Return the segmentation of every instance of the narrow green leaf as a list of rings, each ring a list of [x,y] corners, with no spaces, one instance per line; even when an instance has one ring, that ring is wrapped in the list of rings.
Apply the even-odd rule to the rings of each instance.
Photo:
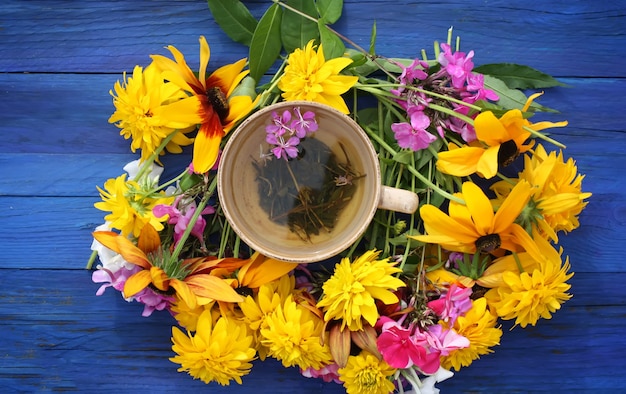
[[[257,21],[252,15],[245,5],[240,0],[208,0],[208,6],[215,21],[225,33],[234,41],[249,46],[255,29],[257,25]]]
[[[528,66],[511,63],[501,63],[497,64],[488,64],[476,67],[473,71],[483,74],[489,75],[497,78],[503,81],[509,88],[516,89],[538,89],[559,86],[567,86],[549,75]]]
[[[414,152],[410,150],[403,150],[398,152],[394,155],[393,160],[402,164],[407,164],[405,165],[411,164],[413,155]]]
[[[484,75],[484,86],[489,89],[493,90],[500,97],[496,103],[507,110],[512,109],[522,109],[528,99],[523,92],[519,90],[510,88],[501,80],[489,75]],[[554,110],[540,105],[536,103],[532,103],[530,108],[535,111],[552,112],[557,112]]]
[[[320,17],[320,21],[325,24],[332,24],[336,22],[340,17],[342,13],[343,5],[343,0],[316,0],[315,5]]]
[[[318,21],[318,27],[320,35],[320,40],[322,44],[325,58],[326,60],[343,56],[346,50],[345,46],[342,40],[335,34],[324,24]]]
[[[264,74],[275,62],[280,55],[282,44],[280,33],[280,28],[282,16],[282,8],[275,2],[264,14],[258,24],[252,36],[249,53],[250,75],[254,80],[258,82]]]
[[[298,48],[303,48],[310,40],[319,38],[319,31],[316,23],[310,19],[296,13],[288,9],[284,9],[281,25],[281,30],[282,44],[285,49],[289,53]],[[288,0],[286,4],[308,15],[312,16],[316,14],[315,4],[309,0]]]
[[[375,55],[375,45],[377,34],[376,22],[373,23],[370,39],[369,55]]]

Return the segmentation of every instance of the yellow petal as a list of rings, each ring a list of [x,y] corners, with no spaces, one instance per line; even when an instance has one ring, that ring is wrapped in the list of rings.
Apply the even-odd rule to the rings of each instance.
[[[481,188],[472,182],[465,182],[462,186],[463,197],[472,217],[476,229],[480,235],[493,234],[493,227],[494,215],[493,208],[490,201],[483,192]]]
[[[221,134],[208,135],[202,132],[198,132],[195,138],[193,150],[193,165],[195,173],[205,173],[214,165],[217,160],[222,136]]]
[[[231,302],[241,302],[244,300],[242,296],[237,293],[226,281],[213,275],[200,274],[187,277],[185,281],[195,295],[201,297],[208,298],[220,301]]]
[[[206,78],[206,71],[210,58],[210,48],[204,36],[199,36],[200,50],[200,65],[198,77],[201,82],[206,90],[205,82]]]
[[[148,253],[152,252],[156,250],[161,246],[161,242],[159,234],[153,226],[148,223],[142,227],[137,243],[138,248],[142,250],[144,253]]]
[[[429,235],[441,235],[453,238],[462,243],[473,243],[480,235],[473,229],[469,229],[461,225],[455,220],[451,218],[439,209],[431,205],[424,205],[420,210],[420,215],[424,223],[426,230]]]
[[[151,265],[143,251],[142,251],[129,240],[125,237],[110,231],[98,231],[92,233],[94,238],[103,245],[119,254],[128,262],[139,266],[145,269],[149,269]]]
[[[494,233],[500,233],[506,230],[517,218],[530,199],[531,186],[526,180],[520,180],[511,191],[500,207],[499,207],[494,219]]]
[[[485,143],[490,146],[495,146],[510,139],[509,133],[497,117],[490,111],[480,113],[475,119],[474,123],[477,139]]]
[[[250,267],[247,271],[247,273],[240,281],[241,285],[251,288],[257,288],[263,285],[279,278],[295,269],[296,265],[292,263],[285,262],[270,258],[261,258],[263,259],[258,259],[251,263]]]
[[[485,150],[476,165],[476,172],[481,176],[486,179],[490,179],[494,177],[497,173],[498,169],[498,153],[500,148],[500,144],[495,146],[492,146]]]
[[[127,279],[124,285],[123,293],[125,298],[131,297],[143,290],[148,286],[151,282],[152,277],[149,270],[142,270],[132,275],[132,276]]]
[[[467,176],[476,172],[478,163],[484,152],[484,149],[477,147],[471,147],[467,146],[461,148],[453,149],[439,153],[436,165],[438,170],[444,173],[456,176]]]
[[[177,279],[171,279],[170,284],[176,291],[176,293],[180,299],[184,301],[191,310],[197,306],[197,301],[196,296],[193,291],[188,284],[184,282]]]
[[[151,282],[158,290],[165,291],[169,290],[169,278],[165,272],[160,268],[153,266],[149,270],[151,277]]]

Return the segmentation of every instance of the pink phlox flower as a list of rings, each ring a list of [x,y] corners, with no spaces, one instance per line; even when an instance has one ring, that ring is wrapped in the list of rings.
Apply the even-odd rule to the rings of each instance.
[[[141,267],[137,266],[133,266],[132,270],[121,266],[118,270],[114,271],[104,267],[100,267],[92,273],[92,281],[95,283],[103,283],[96,292],[97,297],[105,293],[106,288],[111,287],[121,292],[127,279],[135,273],[141,270]]]
[[[451,351],[463,348],[466,348],[470,346],[469,340],[465,337],[457,333],[453,330],[445,329],[439,324],[436,324],[429,326],[427,331],[423,333],[425,336],[427,341],[431,348],[439,352],[443,356],[449,355]]]
[[[144,304],[144,308],[142,314],[143,317],[148,317],[156,310],[160,311],[169,308],[170,306],[175,300],[174,298],[163,294],[158,293],[148,287],[147,287],[134,296],[133,297],[135,300]]]
[[[439,352],[432,352],[426,339],[422,340],[416,335],[412,326],[408,328],[402,327],[399,323],[390,319],[382,324],[382,330],[377,340],[377,347],[384,359],[390,366],[401,369],[408,368],[415,366],[425,373],[434,373],[440,367]]]
[[[470,297],[472,293],[472,289],[459,286],[455,284],[452,284],[449,289],[436,300],[429,301],[427,305],[432,310],[443,320],[453,325],[459,315],[461,316],[471,309],[472,305]]]
[[[470,51],[467,55],[463,52],[457,52],[453,54],[450,47],[447,43],[442,43],[441,47],[443,51],[439,53],[438,61],[445,69],[450,76],[452,81],[452,86],[458,89],[463,88],[474,66],[472,59],[474,55],[474,51]]]
[[[499,100],[499,96],[493,91],[484,87],[484,75],[477,73],[470,73],[467,78],[466,92],[462,92],[461,95],[463,97],[463,101],[472,104],[477,101],[484,100],[495,101]]]
[[[426,79],[428,75],[425,69],[428,69],[428,63],[423,61],[419,59],[414,59],[408,66],[404,66],[403,64],[396,62],[395,63],[402,71],[399,77],[398,76],[398,81],[400,86],[396,89],[390,89],[391,93],[397,96],[402,96],[405,90],[406,86],[412,85],[417,81],[422,81]]]
[[[179,242],[183,234],[188,226],[197,207],[195,201],[192,200],[179,208],[179,204],[181,203],[183,197],[182,195],[177,197],[172,206],[162,204],[156,205],[153,209],[153,214],[158,218],[169,214],[168,223],[170,224],[174,224],[174,240],[176,245]],[[215,212],[215,208],[211,206],[207,206],[201,213],[197,220],[194,224],[190,234],[194,236],[204,245],[204,238],[203,234],[206,224],[206,222],[202,215],[211,214]]]
[[[302,139],[318,130],[318,124],[315,118],[315,113],[311,111],[306,111],[303,115],[301,112],[300,107],[295,107],[294,112],[295,118],[291,123],[291,127],[297,137]]]
[[[473,126],[462,120],[456,117],[452,116],[447,119],[447,128],[452,131],[460,135],[465,142],[469,143],[477,139],[475,130]],[[465,115],[469,115],[469,109],[467,106],[459,105],[455,107],[455,112]]]
[[[410,123],[405,122],[399,123],[393,123],[391,126],[392,131],[394,132],[395,138],[401,148],[408,148],[414,151],[418,151],[427,147],[437,138],[425,129],[430,125],[430,118],[422,112],[414,112],[410,118]]]
[[[336,363],[326,365],[318,370],[311,367],[300,371],[303,376],[310,378],[321,378],[325,383],[334,382],[338,384],[342,384],[338,373],[339,365]]]

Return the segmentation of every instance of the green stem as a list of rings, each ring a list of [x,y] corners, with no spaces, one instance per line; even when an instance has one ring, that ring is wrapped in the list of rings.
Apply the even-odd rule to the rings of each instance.
[[[534,137],[539,138],[556,146],[562,149],[565,149],[566,147],[565,145],[549,137],[544,134],[537,131],[527,126],[523,126],[524,130],[525,130],[531,133]]]
[[[194,226],[207,204],[209,199],[213,194],[216,188],[217,184],[217,177],[214,177],[206,192],[204,194],[201,200],[198,204],[184,232],[174,250],[171,255],[172,261],[177,261],[178,258],[184,246],[185,242],[188,238]]]
[[[139,170],[135,180],[139,180],[143,177],[150,166],[155,161],[166,146],[174,137],[180,131],[176,130],[162,140],[161,144],[160,144],[142,165]]]
[[[97,251],[93,250],[87,263],[85,269],[89,270],[92,269],[93,264],[95,261],[97,257]]]

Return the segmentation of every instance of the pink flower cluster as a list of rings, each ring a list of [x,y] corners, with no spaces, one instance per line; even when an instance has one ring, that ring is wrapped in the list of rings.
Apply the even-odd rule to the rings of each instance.
[[[294,107],[293,112],[286,110],[280,115],[273,111],[272,115],[273,123],[266,126],[266,142],[274,146],[271,149],[272,154],[278,158],[295,158],[298,154],[298,146],[301,140],[314,132],[318,129],[318,124],[315,117],[315,113],[311,111],[301,113],[300,107]]]
[[[436,373],[440,367],[440,356],[446,356],[453,350],[468,347],[470,344],[468,339],[458,334],[452,329],[447,329],[439,323],[423,327],[415,322],[411,322],[405,325],[407,315],[403,316],[398,322],[384,315],[379,320],[376,327],[380,332],[377,341],[377,347],[386,362],[391,366],[395,368],[403,369],[417,367],[423,374],[430,375]],[[448,326],[452,326],[457,318],[471,309],[471,289],[452,285],[447,291],[443,292],[439,298],[428,302],[427,307],[430,313],[434,313],[441,321],[448,322]]]
[[[474,55],[473,50],[466,54],[462,52],[452,53],[450,46],[445,43],[441,45],[442,52],[438,55],[439,70],[431,74],[428,73],[430,68],[427,62],[416,58],[409,66],[400,65],[402,72],[399,78],[400,87],[390,91],[397,96],[396,102],[406,111],[408,122],[393,123],[391,128],[400,147],[416,151],[427,148],[437,137],[427,130],[432,126],[443,139],[446,129],[459,134],[467,143],[476,139],[475,132],[472,126],[454,116],[446,116],[440,111],[429,110],[429,105],[434,104],[445,107],[462,115],[469,115],[469,107],[461,104],[446,100],[441,100],[432,95],[426,95],[425,90],[455,98],[466,103],[471,104],[481,100],[498,100],[498,96],[492,91],[484,87],[484,75],[472,72],[474,66],[472,59]]]

